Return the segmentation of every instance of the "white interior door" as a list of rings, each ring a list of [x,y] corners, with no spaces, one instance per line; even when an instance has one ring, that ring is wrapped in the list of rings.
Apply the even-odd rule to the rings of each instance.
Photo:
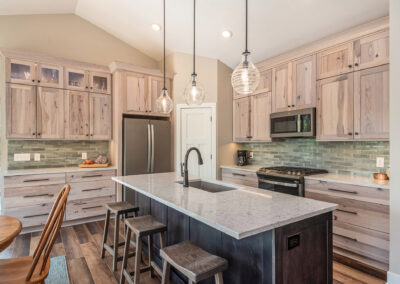
[[[182,108],[180,113],[181,131],[181,142],[180,144],[181,160],[183,163],[186,152],[190,147],[196,147],[200,150],[203,160],[203,165],[199,166],[198,161],[197,154],[192,151],[190,154],[188,162],[189,177],[195,175],[207,179],[215,178],[213,168],[213,160],[216,157],[212,157],[213,151],[213,138],[212,115],[212,107],[201,107],[197,108]]]

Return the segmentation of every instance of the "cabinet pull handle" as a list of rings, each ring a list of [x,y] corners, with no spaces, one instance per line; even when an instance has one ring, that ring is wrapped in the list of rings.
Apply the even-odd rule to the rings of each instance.
[[[46,196],[50,197],[54,197],[54,194],[39,194],[35,195],[27,195],[23,197],[25,198],[38,197],[42,197]]]
[[[349,240],[351,240],[356,242],[359,241],[355,238],[352,238],[347,236],[335,233],[332,234],[334,235],[345,238]]]
[[[82,207],[82,210],[85,210],[99,208],[104,206],[101,205],[97,205],[99,206],[84,207]]]
[[[49,181],[49,178],[45,178],[41,179],[35,179],[25,180],[22,182],[32,182],[45,181]]]
[[[48,216],[50,214],[47,213],[43,213],[45,214],[41,214],[31,215],[25,216],[22,218],[31,218],[44,216]]]
[[[99,188],[87,189],[82,190],[82,192],[94,191],[101,190],[104,188],[102,187]]]
[[[88,178],[96,177],[100,177],[104,176],[101,174],[97,174],[99,175],[92,175],[82,176],[82,178]]]
[[[233,173],[231,174],[234,176],[238,176],[245,177],[246,175],[245,174]]]
[[[356,211],[351,211],[342,209],[336,209],[336,211],[342,212],[355,215],[359,215],[358,214]]]
[[[338,192],[353,194],[358,194],[358,192],[356,191],[351,191],[336,189],[332,188],[328,188],[328,190]]]

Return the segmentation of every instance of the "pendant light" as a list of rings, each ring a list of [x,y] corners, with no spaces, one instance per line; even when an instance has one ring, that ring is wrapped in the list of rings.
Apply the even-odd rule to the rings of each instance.
[[[173,102],[169,95],[168,96],[168,91],[166,87],[166,62],[165,64],[166,59],[165,52],[165,36],[166,32],[165,17],[165,11],[166,9],[165,4],[165,0],[163,0],[163,18],[164,16],[163,23],[164,28],[163,33],[163,71],[164,77],[163,88],[160,95],[157,99],[156,101],[157,111],[160,113],[166,113],[166,114],[170,113],[173,109]]]
[[[250,53],[248,50],[248,0],[246,0],[246,22],[245,45],[245,50],[242,54],[242,60],[238,66],[234,70],[231,77],[231,83],[233,88],[235,92],[245,95],[253,93],[256,89],[259,83],[260,78],[260,74],[258,70],[254,64],[250,60]]]
[[[203,85],[198,81],[196,72],[195,71],[195,26],[196,20],[195,22],[196,8],[196,0],[194,0],[194,4],[193,31],[193,72],[191,75],[191,79],[184,91],[184,96],[185,100],[188,105],[201,105],[203,102],[205,98],[205,91]]]

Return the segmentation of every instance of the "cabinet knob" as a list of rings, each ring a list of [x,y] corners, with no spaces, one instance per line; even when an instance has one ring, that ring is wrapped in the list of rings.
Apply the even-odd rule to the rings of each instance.
[[[42,81],[38,80],[38,84],[39,83]]]
[[[295,107],[294,103],[292,106],[293,107]]]
[[[357,132],[353,133],[356,135],[359,135],[359,133]]]
[[[90,89],[93,89],[93,87],[90,87]]]
[[[353,68],[352,67],[351,63],[350,65],[348,65],[349,68]]]
[[[42,133],[37,133],[38,136],[42,135],[40,134]]]
[[[89,134],[86,134],[86,136],[89,136]]]
[[[92,136],[93,136],[93,134],[89,135]]]
[[[376,58],[380,57],[379,56],[379,54],[376,54]]]
[[[349,132],[348,135],[353,135],[353,133],[351,132]]]
[[[290,107],[290,105],[287,106]]]
[[[357,67],[360,65],[357,63],[353,64]]]
[[[32,133],[33,137],[35,134],[36,133]]]
[[[84,87],[87,89],[88,89],[88,86]]]
[[[34,78],[33,80],[32,78],[32,82],[35,82]]]

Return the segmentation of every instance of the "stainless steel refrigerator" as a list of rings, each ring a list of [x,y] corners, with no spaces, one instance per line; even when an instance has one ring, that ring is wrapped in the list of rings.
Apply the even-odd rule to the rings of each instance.
[[[130,175],[167,172],[171,171],[171,126],[170,121],[163,118],[156,119],[123,117],[123,175]],[[126,189],[124,192],[124,199],[130,203],[135,204],[135,196],[132,190]]]

